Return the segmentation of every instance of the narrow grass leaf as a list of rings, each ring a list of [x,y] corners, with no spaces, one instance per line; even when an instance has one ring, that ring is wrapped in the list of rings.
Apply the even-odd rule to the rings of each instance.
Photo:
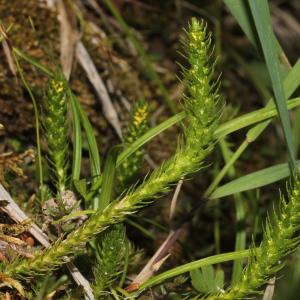
[[[99,176],[101,172],[100,163],[100,159],[98,147],[92,127],[90,123],[77,98],[71,91],[70,93],[71,101],[73,101],[75,107],[78,114],[87,139],[89,151],[91,163],[91,173],[93,177],[95,176]]]
[[[245,139],[232,156],[226,164],[218,174],[210,185],[205,193],[205,196],[209,196],[212,193],[231,167],[239,158],[244,152],[251,143],[254,142],[267,127],[271,122],[271,118],[269,120],[262,122],[251,128],[248,131]],[[300,83],[300,75],[299,77],[300,69],[300,59],[297,62],[289,72],[284,82],[284,87],[286,98],[289,98],[295,91],[299,87]],[[273,104],[273,97],[268,102],[265,108],[270,108]]]
[[[278,112],[274,105],[269,104],[269,106],[240,116],[235,118],[234,119],[222,124],[216,129],[215,134],[216,138],[224,137],[229,134],[251,125],[270,119],[278,115]],[[287,108],[290,109],[297,107],[300,103],[299,102],[300,98],[297,98],[287,101]]]
[[[42,188],[43,184],[43,172],[42,157],[41,142],[40,135],[40,131],[39,114],[36,100],[30,87],[26,80],[22,69],[19,63],[19,61],[15,52],[13,50],[13,57],[16,64],[16,66],[22,81],[31,99],[33,105],[35,122],[35,131],[37,147],[37,152],[38,157],[37,162],[38,160],[38,171],[39,177],[40,189]],[[43,193],[41,193],[41,197],[43,198]],[[42,201],[45,199],[41,199]]]
[[[145,289],[161,283],[167,280],[191,271],[197,269],[207,266],[220,263],[237,259],[240,259],[249,257],[250,251],[248,250],[241,250],[243,251],[238,251],[220,254],[208,257],[185,264],[178,267],[174,268],[152,277],[150,279],[140,286],[139,290],[141,291]]]
[[[118,159],[117,157],[116,167],[120,166],[126,159],[145,144],[164,131],[181,121],[185,118],[185,112],[181,112],[169,118],[163,122],[156,126],[150,129],[143,135],[134,142],[119,154]],[[88,193],[87,199],[91,199],[93,195],[95,190],[97,190],[101,187],[102,181],[102,176],[99,177],[95,179],[95,183],[93,186],[92,192]]]
[[[78,111],[76,107],[75,101],[70,90],[68,90],[68,94],[70,101],[72,115],[73,143],[73,152],[72,173],[72,181],[77,180],[79,180],[80,176],[81,165],[82,149],[82,138],[80,121],[80,117]]]
[[[218,138],[223,137],[229,134],[239,130],[243,128],[277,116],[277,111],[274,105],[267,108],[263,108],[243,115],[236,118],[220,125],[215,132],[215,137]],[[183,120],[185,117],[185,112],[181,112],[177,114],[158,125],[150,129],[142,136],[133,143],[121,153],[118,157],[117,162],[117,166],[143,145],[167,129]],[[300,105],[300,98],[296,98],[288,101],[288,108],[292,109]]]
[[[245,221],[245,214],[246,216],[245,207],[245,202],[240,193],[234,195],[234,199],[236,216],[236,224],[243,224]],[[236,226],[235,247],[235,251],[242,250],[246,248],[246,233],[245,228],[240,226]],[[240,278],[242,272],[243,266],[243,260],[235,260],[233,264],[232,275],[232,282],[237,282]],[[229,145],[225,139],[220,139],[220,145],[224,160],[227,164],[229,162],[233,155]],[[236,175],[236,170],[232,164],[228,171],[228,175],[232,180]]]
[[[51,71],[37,60],[34,58],[26,54],[17,48],[15,47],[13,47],[13,50],[16,55],[21,58],[25,61],[32,65],[38,69],[43,73],[48,76],[52,77],[53,76],[53,72]]]
[[[259,41],[249,6],[248,2],[244,0],[239,1],[235,0],[223,0],[225,4],[238,23],[241,28],[249,40],[252,45],[258,50],[261,48],[259,42]],[[272,33],[272,37],[275,42],[275,50],[277,54],[278,61],[281,67],[280,71],[282,76],[286,75],[287,71],[291,68],[285,54],[282,49],[280,45],[273,32]]]
[[[111,148],[109,152],[105,161],[104,169],[103,174],[103,181],[101,193],[99,198],[99,202],[97,202],[97,197],[95,200],[93,204],[93,208],[98,210],[99,211],[103,211],[107,206],[110,202],[112,198],[113,188],[113,184],[115,175],[116,165],[117,156],[120,149],[120,146],[116,146],[112,148]]]
[[[156,126],[148,130],[144,135],[139,138],[121,153],[120,154],[117,161],[117,166],[118,166],[124,161],[132,154],[138,149],[156,136],[177,123],[181,121],[185,118],[185,112],[181,112],[169,118],[163,122]]]
[[[283,86],[280,74],[280,70],[277,58],[276,46],[274,36],[269,8],[267,0],[250,0],[249,4],[260,41],[269,73],[271,80],[276,104],[278,111],[279,117],[281,121],[283,129],[285,139],[289,156],[289,161],[292,172],[294,170],[296,165],[295,160],[295,156],[293,150],[294,149],[293,145],[292,136],[288,112]]]
[[[247,1],[225,0],[223,0],[225,4],[230,11],[231,13],[237,21],[241,28],[242,29],[249,40],[256,48],[259,48],[259,43],[253,22]]]
[[[277,111],[274,106],[270,106],[265,108],[248,113],[220,125],[216,130],[214,134],[216,138],[220,138],[239,130],[245,127],[270,119],[277,116]],[[158,125],[153,128],[149,129],[144,135],[139,138],[127,148],[119,154],[116,164],[117,167],[129,157],[133,153],[156,136],[177,123],[181,121],[185,118],[185,112],[181,112],[177,114]],[[97,177],[99,178],[95,178],[95,182],[93,186],[92,190],[87,196],[88,201],[94,196],[94,191],[98,190],[101,186],[102,182],[102,176]],[[300,98],[296,98],[288,101],[288,108],[291,109],[296,107],[300,105]]]
[[[210,199],[214,199],[223,197],[249,190],[262,187],[264,186],[278,181],[289,176],[290,175],[288,163],[283,163],[277,165],[260,170],[243,176],[228,183],[218,188],[211,194]],[[300,165],[300,159],[296,163],[298,168]]]

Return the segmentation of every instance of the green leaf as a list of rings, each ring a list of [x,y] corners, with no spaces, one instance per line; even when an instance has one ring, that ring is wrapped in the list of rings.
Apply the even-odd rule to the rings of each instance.
[[[32,65],[41,71],[48,76],[51,77],[53,76],[53,72],[46,67],[37,60],[34,58],[28,55],[21,51],[17,48],[13,47],[13,51],[17,56],[21,58],[25,61]]]
[[[278,115],[277,111],[273,104],[271,104],[266,107],[240,116],[235,118],[234,119],[222,124],[216,129],[215,133],[215,137],[218,138],[223,137],[229,134],[251,125],[270,119]],[[300,103],[300,98],[296,98],[291,100],[287,101],[287,105],[288,109],[296,108]]]
[[[74,180],[74,182],[73,183],[75,187],[77,192],[85,199],[86,199],[87,195],[87,186],[86,179],[81,179],[79,180]]]
[[[196,290],[200,292],[205,293],[217,292],[217,285],[215,280],[214,269],[214,268],[210,265],[197,270],[192,270],[190,273],[191,278],[191,282],[193,286]]]
[[[210,197],[212,199],[220,198],[241,192],[257,188],[273,183],[289,176],[290,175],[288,163],[283,163],[277,165],[260,170],[246,175],[232,181],[218,188],[214,191]],[[296,165],[300,167],[300,160],[296,161]]]
[[[233,260],[238,259],[249,257],[251,251],[247,250],[241,250],[243,251],[238,251],[220,254],[208,257],[188,263],[172,269],[164,272],[155,276],[154,276],[141,285],[139,289],[141,291],[145,289],[164,282],[164,281],[191,271],[197,269],[207,266]]]
[[[120,146],[116,146],[112,148],[111,148],[109,152],[105,161],[105,164],[103,174],[103,181],[102,188],[99,200],[99,202],[95,201],[94,200],[93,206],[94,209],[98,209],[99,211],[103,211],[107,206],[110,202],[112,198],[113,189],[113,185],[115,174],[117,156],[120,150]]]
[[[214,134],[216,138],[220,138],[248,126],[267,120],[271,119],[277,115],[277,111],[273,104],[269,106],[243,115],[220,125],[216,130]],[[149,130],[123,151],[120,153],[117,159],[116,166],[117,167],[124,161],[133,153],[141,147],[146,143],[165,130],[179,122],[185,118],[185,112],[181,112],[177,114],[151,129]],[[91,192],[88,194],[87,199],[89,200],[94,196],[94,191],[98,190],[101,186],[102,182],[102,176],[98,176],[100,177],[96,178]],[[296,107],[300,105],[300,98],[296,98],[288,101],[288,108],[291,109]]]
[[[17,69],[21,79],[31,99],[33,106],[35,122],[35,131],[37,147],[37,155],[38,159],[37,160],[38,164],[38,168],[39,184],[40,184],[39,188],[42,189],[43,185],[43,180],[44,176],[43,174],[42,153],[41,147],[40,128],[39,115],[37,103],[33,93],[30,87],[25,78],[24,73],[20,65],[15,51],[13,51],[13,55],[14,61],[16,64]],[[43,202],[43,192],[41,195],[41,199]]]
[[[238,0],[224,0],[225,4],[240,26],[243,31],[251,43],[256,49],[260,50],[260,46],[259,41],[251,13],[248,2],[245,0],[236,1]],[[275,42],[275,48],[277,55],[278,61],[281,67],[280,72],[281,70],[281,75],[285,77],[286,73],[290,68],[289,63],[282,49],[273,32],[271,34]]]
[[[218,268],[216,271],[215,276],[215,284],[218,291],[220,289],[223,288],[224,284],[225,276],[223,269]]]
[[[232,15],[233,15],[244,32],[251,43],[257,48],[259,48],[258,45],[258,41],[254,26],[253,27],[253,22],[249,8],[248,4],[246,1],[242,0],[239,1],[235,0],[224,0],[224,2],[230,11]]]
[[[76,108],[74,97],[72,97],[72,94],[69,88],[68,91],[68,95],[70,99],[71,109],[72,114],[73,134],[73,152],[72,173],[72,180],[79,180],[81,167],[82,145],[82,137],[81,132],[80,117]]]
[[[81,106],[76,96],[70,91],[70,95],[71,99],[74,103],[78,116],[79,115],[81,123],[85,132],[88,144],[91,163],[91,172],[92,176],[98,176],[101,174],[100,163],[100,159],[98,147],[92,127],[86,115],[86,114],[81,107]]]
[[[156,136],[185,118],[185,112],[181,112],[169,118],[160,124],[150,129],[143,135],[134,142],[123,151],[119,154],[118,159],[117,157],[116,167],[120,166],[126,159],[145,144]],[[94,192],[94,191],[99,189],[101,187],[102,181],[102,176],[101,176],[97,178],[96,178],[94,184],[92,188],[92,192],[89,193],[88,198],[89,199],[93,198]]]
[[[255,141],[271,122],[271,118],[269,120],[262,122],[251,128],[250,128],[246,134],[246,138],[243,142],[233,154],[232,156],[226,164],[214,179],[210,185],[205,193],[206,197],[210,195],[215,189],[219,183],[233,165],[247,148],[249,144]],[[300,83],[300,75],[299,77],[300,69],[300,58],[297,62],[289,72],[284,82],[284,86],[286,98],[289,98],[295,91],[298,87]],[[265,108],[270,108],[273,104],[274,106],[272,97],[268,102]],[[235,118],[234,120],[229,122],[235,122]]]
[[[118,166],[123,162],[132,154],[138,149],[156,136],[185,118],[185,112],[181,112],[169,118],[163,122],[153,128],[149,129],[146,133],[139,138],[122,152],[119,156],[117,160],[117,166]]]
[[[192,286],[199,292],[203,293],[207,293],[208,292],[208,288],[204,279],[204,277],[201,271],[201,269],[195,269],[197,270],[193,270],[190,272],[191,282]]]
[[[279,117],[281,121],[283,129],[285,139],[289,156],[289,161],[292,172],[294,170],[296,165],[295,160],[295,156],[293,150],[294,149],[293,145],[292,136],[289,118],[288,111],[286,104],[286,100],[283,88],[277,56],[276,45],[272,28],[272,23],[267,0],[249,0],[249,4],[260,41],[272,84],[273,90],[275,96],[275,100],[278,111]]]

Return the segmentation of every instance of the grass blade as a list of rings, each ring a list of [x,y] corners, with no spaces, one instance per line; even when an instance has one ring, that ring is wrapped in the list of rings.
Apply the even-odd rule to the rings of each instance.
[[[40,184],[39,188],[41,189],[43,186],[43,171],[41,147],[40,131],[39,114],[36,100],[29,85],[26,80],[22,69],[19,63],[17,56],[13,50],[13,57],[16,64],[16,66],[22,81],[31,99],[33,106],[34,109],[35,127],[36,142],[37,146],[38,164],[39,184]],[[43,193],[41,193],[42,202],[43,200]]]
[[[273,118],[277,115],[277,111],[274,106],[270,106],[241,116],[220,125],[215,132],[215,137],[220,138],[248,126]],[[118,155],[116,166],[117,167],[124,161],[133,153],[141,147],[146,143],[165,130],[179,122],[185,118],[185,113],[181,112],[177,114],[151,129],[147,131],[144,135],[139,138],[127,148],[122,152]],[[94,192],[100,188],[102,183],[102,176],[96,178],[93,187],[87,197],[88,201],[94,196]],[[300,98],[296,98],[288,101],[288,108],[291,109],[300,105]]]
[[[139,290],[141,291],[145,289],[161,283],[166,280],[180,275],[191,271],[197,269],[207,266],[224,262],[248,257],[250,253],[249,250],[243,250],[241,251],[231,252],[212,256],[208,257],[188,263],[172,269],[164,272],[158,275],[154,276],[140,286]]]
[[[237,251],[245,249],[246,245],[246,232],[244,226],[241,225],[245,223],[245,214],[246,216],[245,207],[245,202],[240,193],[234,195],[234,199],[236,216],[236,224],[239,224],[240,226],[236,226],[235,249]],[[242,272],[243,266],[243,259],[239,260],[235,260],[233,264],[232,275],[232,283],[237,282],[240,278]],[[231,150],[226,140],[222,139],[220,141],[220,145],[224,160],[225,160],[226,164],[230,161],[231,157],[234,155]],[[229,168],[228,173],[231,179],[236,176],[236,170],[233,165]]]
[[[253,20],[249,6],[247,1],[243,0],[239,1],[233,0],[223,0],[225,4],[230,11],[251,43],[256,49],[260,49],[259,40],[255,28]],[[278,61],[282,67],[280,71],[281,71],[282,75],[286,75],[286,71],[290,70],[290,65],[287,59],[285,54],[282,49],[273,32],[272,33],[272,37],[275,42],[276,50]]]
[[[73,152],[72,173],[72,181],[77,180],[79,180],[80,176],[81,165],[82,147],[82,138],[81,131],[80,118],[76,108],[74,97],[72,97],[71,92],[72,91],[68,90],[68,93],[70,101],[72,115],[73,133]]]
[[[256,34],[248,4],[247,3],[246,1],[226,0],[224,0],[224,2],[227,7],[230,11],[231,13],[237,21],[241,28],[242,29],[249,40],[256,48],[259,48],[259,42],[257,38],[257,34]]]
[[[145,144],[158,135],[172,126],[181,121],[185,118],[185,112],[181,112],[169,118],[163,122],[156,126],[150,129],[143,135],[139,138],[123,151],[119,154],[118,159],[117,157],[116,167],[120,166],[127,158]],[[102,181],[102,176],[101,176],[97,178],[96,177],[92,190],[93,191],[88,194],[87,199],[89,200],[91,199],[93,195],[95,190],[97,190],[101,187]]]
[[[35,67],[39,70],[46,75],[51,77],[53,76],[53,72],[48,69],[48,68],[43,65],[37,60],[30,56],[26,54],[17,48],[13,47],[13,51],[18,57],[22,58],[22,59]]]
[[[185,112],[181,112],[169,118],[163,122],[156,126],[150,129],[142,136],[133,143],[120,154],[117,161],[117,166],[119,166],[121,162],[125,161],[129,156],[153,138],[172,126],[179,122],[185,118]]]
[[[290,175],[288,163],[284,163],[275,165],[243,176],[224,185],[218,188],[211,194],[210,199],[214,199],[223,197],[227,196],[248,190],[258,188],[273,183],[289,176]],[[296,166],[300,167],[300,160],[296,161]]]
[[[272,118],[278,115],[278,112],[272,103],[266,107],[237,117],[232,120],[222,124],[216,129],[215,134],[216,138],[220,138],[239,130],[248,126],[267,120]],[[291,100],[287,101],[287,108],[290,109],[297,107],[299,103],[300,98],[296,98]]]
[[[296,165],[295,160],[294,149],[293,145],[291,129],[289,118],[288,111],[286,104],[286,100],[280,75],[280,71],[277,56],[276,48],[272,26],[271,18],[269,10],[268,2],[265,0],[250,0],[249,4],[260,41],[268,70],[271,80],[276,104],[278,111],[279,117],[282,124],[285,140],[287,147],[289,157],[289,161],[292,172],[294,170]]]
[[[207,197],[212,193],[231,167],[239,158],[244,152],[250,144],[256,140],[269,124],[270,124],[271,120],[267,120],[255,126],[248,131],[245,139],[232,156],[226,164],[218,174],[210,185],[204,195]],[[289,98],[295,91],[299,87],[300,83],[300,75],[299,77],[300,69],[300,59],[289,72],[284,82],[284,87],[286,98]],[[273,99],[270,99],[267,104],[265,108],[272,106]]]
[[[93,209],[98,209],[98,211],[103,211],[107,206],[110,202],[112,198],[113,188],[114,177],[116,168],[116,162],[118,153],[120,149],[120,146],[116,146],[111,149],[110,149],[106,159],[103,174],[103,180],[102,189],[100,194],[99,201],[97,201],[97,196],[93,204]]]
[[[71,92],[70,91],[70,96],[73,102],[80,119],[82,125],[87,139],[89,149],[91,164],[91,173],[92,177],[98,176],[101,174],[100,159],[98,147],[92,127],[89,121],[78,100],[75,95]]]

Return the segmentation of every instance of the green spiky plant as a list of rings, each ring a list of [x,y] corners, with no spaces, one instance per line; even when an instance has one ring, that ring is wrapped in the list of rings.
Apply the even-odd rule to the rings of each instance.
[[[124,147],[127,147],[134,142],[145,133],[148,129],[148,121],[149,109],[146,101],[141,98],[134,105],[132,109],[130,122],[129,127],[125,135],[124,142]],[[140,168],[143,161],[144,152],[143,149],[139,149],[125,161],[121,165],[118,170],[117,178],[118,182],[118,188],[120,192],[127,186],[132,184]]]
[[[124,270],[125,260],[124,258],[128,255],[129,247],[125,226],[122,224],[116,224],[109,229],[102,235],[101,235],[96,239],[97,243],[96,254],[96,260],[93,271],[95,280],[93,287],[94,293],[97,299],[107,299],[107,292],[104,291],[113,285]]]
[[[53,182],[55,182],[57,193],[60,194],[66,189],[68,176],[68,167],[69,163],[68,158],[68,135],[67,112],[67,86],[63,74],[58,71],[55,75],[53,79],[49,80],[44,101],[44,106],[43,122],[46,142],[48,147],[47,152],[50,165],[53,175]]]
[[[126,232],[126,227],[122,222],[113,226],[102,235],[99,236],[96,240],[96,256],[94,272],[95,282],[93,286],[95,296],[100,299],[107,299],[109,291],[105,291],[120,277],[122,270],[124,273],[124,266],[126,269],[126,256],[128,259],[129,253],[129,241]],[[147,131],[148,127],[148,105],[144,99],[139,99],[134,105],[132,109],[130,123],[126,132],[123,144],[125,147],[133,143]],[[126,186],[129,186],[136,177],[143,161],[144,149],[139,149],[124,162],[117,170],[116,187],[118,193],[122,192]]]
[[[119,222],[127,216],[146,204],[158,194],[168,191],[171,184],[199,170],[204,159],[212,149],[214,144],[214,134],[219,116],[219,108],[218,83],[212,82],[213,70],[207,59],[210,55],[210,38],[207,34],[205,24],[192,19],[188,33],[188,39],[186,43],[188,61],[190,65],[190,69],[184,69],[184,75],[188,81],[188,92],[184,102],[184,107],[187,117],[187,123],[184,128],[184,136],[179,139],[177,150],[173,156],[150,174],[138,187],[130,190],[119,199],[114,200],[104,211],[96,212],[79,228],[71,232],[64,240],[60,239],[47,249],[36,254],[35,258],[31,260],[26,260],[9,265],[6,270],[7,275],[20,277],[37,275],[59,267],[66,262],[66,257],[78,254],[85,243],[103,231],[109,226]]]
[[[234,284],[225,291],[223,291],[219,294],[210,296],[204,299],[222,299],[226,300],[237,299],[243,299],[250,294],[254,294],[260,292],[259,288],[267,282],[269,278],[277,272],[284,266],[284,262],[282,260],[286,255],[295,250],[299,242],[299,237],[295,234],[298,232],[300,224],[300,182],[298,176],[294,180],[293,185],[288,191],[288,196],[280,198],[280,206],[273,216],[269,218],[265,225],[263,237],[261,244],[258,248],[252,247],[247,267],[245,268],[239,281]]]
[[[209,63],[210,51],[210,36],[206,34],[206,26],[193,18],[187,32],[187,38],[185,42],[186,57],[191,67],[183,70],[183,75],[187,82],[187,91],[183,104],[186,121],[183,125],[184,135],[178,139],[178,146],[174,155],[151,174],[139,185],[133,187],[112,202],[102,210],[95,211],[85,223],[65,237],[61,238],[44,251],[36,251],[33,258],[29,260],[16,260],[2,268],[6,278],[25,279],[38,276],[58,268],[84,250],[86,243],[97,236],[96,258],[97,264],[94,269],[93,288],[97,297],[104,297],[103,291],[107,288],[112,288],[112,284],[122,268],[122,262],[112,259],[116,253],[110,248],[118,245],[121,252],[124,244],[124,227],[118,224],[135,211],[170,189],[171,184],[202,168],[202,162],[212,149],[214,145],[220,113],[218,89],[218,82],[214,82],[213,78],[214,64]],[[181,270],[171,270],[167,274],[158,275],[157,281],[154,277],[151,282],[159,282],[191,270],[223,261],[249,256],[248,264],[240,278],[228,290],[220,290],[218,294],[205,297],[209,299],[244,299],[247,295],[256,293],[262,285],[282,267],[281,259],[296,248],[298,241],[296,234],[299,228],[299,201],[300,189],[299,178],[296,173],[291,189],[286,198],[281,200],[280,208],[266,224],[262,242],[259,248],[253,247],[250,252],[244,251],[219,255],[198,261],[194,261],[189,267],[182,266]],[[45,111],[50,116],[49,123],[45,125],[48,135],[49,158],[52,160],[57,191],[59,194],[67,188],[67,135],[64,128],[59,136],[52,136],[50,132],[56,130],[56,126],[66,127],[66,108],[64,82],[63,78],[54,76],[54,81],[50,82],[48,93],[49,103]],[[152,285],[150,280],[141,286],[139,292]]]

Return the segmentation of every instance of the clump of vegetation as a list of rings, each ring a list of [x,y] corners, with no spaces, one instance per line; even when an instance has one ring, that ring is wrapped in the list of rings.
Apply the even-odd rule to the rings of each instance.
[[[143,299],[152,287],[156,296],[178,299],[244,299],[261,293],[272,294],[272,288],[268,284],[284,266],[284,258],[296,250],[299,244],[298,234],[300,222],[300,181],[288,110],[300,105],[300,98],[289,99],[300,85],[300,64],[296,63],[282,82],[289,64],[277,58],[282,51],[273,34],[267,1],[253,0],[247,7],[251,22],[245,23],[241,11],[246,12],[244,4],[226,3],[252,42],[262,50],[274,96],[266,107],[228,120],[227,115],[231,114],[220,92],[221,80],[216,71],[216,63],[212,38],[205,21],[194,17],[190,19],[183,40],[182,83],[185,87],[181,103],[182,110],[154,127],[150,128],[151,106],[147,99],[139,98],[131,107],[130,119],[117,145],[106,145],[109,149],[103,162],[98,147],[99,143],[88,118],[71,85],[58,66],[54,72],[13,45],[9,39],[9,33],[3,26],[1,38],[11,67],[15,68],[32,102],[35,114],[37,153],[37,190],[28,202],[20,208],[1,185],[1,208],[6,215],[0,225],[0,239],[3,246],[0,253],[0,278],[3,290],[1,296],[16,299],[119,299]],[[247,250],[245,227],[238,229],[236,234],[235,251],[222,253],[220,247],[219,198],[234,195],[237,220],[241,223],[245,222],[244,192],[290,176],[289,186],[270,211],[260,236],[253,233]],[[201,200],[190,211],[184,221],[170,231],[168,236],[148,262],[142,259],[130,229],[134,228],[148,238],[155,239],[155,233],[142,224],[147,223],[159,230],[169,230],[158,224],[155,217],[150,219],[136,213],[143,208],[157,202],[177,184],[176,190],[170,206],[170,221],[174,222],[174,210],[182,182],[205,173],[215,175]],[[288,162],[239,177],[220,187],[218,186],[227,172],[232,178],[238,172],[233,165],[250,144],[261,134],[275,116],[279,116],[288,154]],[[213,255],[205,257],[181,240],[180,246],[191,261],[155,275],[168,259],[172,249],[186,225],[192,221],[204,224],[201,220],[194,218],[199,207],[203,208],[208,200],[214,200],[214,236]],[[182,133],[175,137],[177,144],[174,154],[160,165],[152,164],[153,169],[139,180],[146,153],[145,144],[177,122]],[[26,180],[21,165],[33,161],[33,149],[20,154],[10,153],[0,154],[0,180],[9,190],[15,177]],[[152,79],[162,92],[166,105],[170,104],[170,98],[144,49],[111,1],[105,0],[105,4],[149,68]],[[43,89],[32,90],[20,62],[25,62],[49,78]],[[253,126],[248,132],[245,142],[233,153],[226,139],[229,134],[248,126]],[[210,170],[207,160],[218,144],[226,164],[221,170]],[[95,71],[90,58],[85,54],[89,66],[82,64],[91,82],[103,83]],[[98,94],[110,102],[109,95],[103,86],[101,92],[95,87]],[[221,263],[233,260],[232,270]],[[142,271],[136,276],[136,268],[144,264]],[[66,275],[70,272],[78,286]],[[177,108],[172,104],[169,108],[173,113]],[[73,9],[82,17],[75,3]],[[173,286],[164,283],[173,279]],[[252,206],[256,200],[251,194]],[[256,230],[258,221],[253,217]],[[232,273],[231,284],[227,277]],[[211,155],[218,163],[219,157]],[[144,239],[137,245],[144,246]],[[41,95],[41,103],[35,99]],[[254,29],[258,40],[254,40]]]

